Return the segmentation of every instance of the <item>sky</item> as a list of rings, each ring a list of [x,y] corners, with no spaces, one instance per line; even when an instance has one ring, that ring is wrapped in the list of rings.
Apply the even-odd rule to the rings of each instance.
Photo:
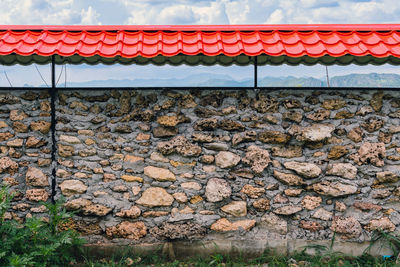
[[[400,18],[400,0],[343,0],[339,1],[329,0],[214,0],[113,0],[0,0],[0,24],[9,25],[15,24],[34,25],[52,24],[71,25],[141,25],[174,24],[178,25],[189,24],[311,24],[322,23],[326,24],[369,23],[398,23]],[[184,74],[200,72],[228,73],[239,79],[243,79],[252,75],[252,69],[248,67],[193,67],[117,66],[91,66],[82,65],[68,67],[68,80],[75,81],[83,81],[93,79],[117,79],[141,77],[156,77],[165,78],[175,74],[178,78]],[[0,86],[7,82],[4,74],[5,70],[9,78],[15,84],[22,85],[26,83],[37,85],[43,83],[35,67],[31,65],[21,70],[21,66],[6,67],[0,65]],[[260,75],[281,76],[283,72],[288,75],[322,77],[325,72],[325,67],[321,66],[308,67],[266,66],[260,69]],[[354,72],[362,73],[377,72],[387,72],[400,74],[400,67],[384,66],[379,67],[367,66],[330,67],[330,75]],[[37,66],[44,78],[48,78],[49,66]]]

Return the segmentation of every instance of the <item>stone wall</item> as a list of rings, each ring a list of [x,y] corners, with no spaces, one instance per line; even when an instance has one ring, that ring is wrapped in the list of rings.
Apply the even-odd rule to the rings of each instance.
[[[400,224],[400,190],[398,186],[400,177],[400,91],[322,91],[310,90],[294,91],[283,89],[269,92],[249,90],[211,91],[61,91],[56,102],[57,112],[56,138],[57,142],[57,198],[64,195],[68,209],[78,212],[66,227],[74,228],[86,236],[90,242],[153,243],[165,240],[299,240],[330,240],[336,231],[338,239],[361,242],[369,240],[372,231],[379,228],[390,231],[397,231]],[[48,95],[34,93],[12,93],[0,96],[1,114],[4,124],[1,130],[2,142],[1,177],[21,192],[11,216],[21,218],[39,209],[34,201],[49,193],[49,167],[50,148]],[[26,132],[18,132],[22,126]]]

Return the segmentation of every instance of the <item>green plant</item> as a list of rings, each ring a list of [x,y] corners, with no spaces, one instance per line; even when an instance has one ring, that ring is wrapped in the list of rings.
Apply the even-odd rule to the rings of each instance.
[[[53,204],[49,203],[43,203],[47,208],[49,212],[49,222],[40,218],[27,218],[24,223],[19,223],[13,220],[4,220],[4,213],[8,210],[12,196],[8,192],[8,188],[3,186],[0,190],[0,215],[3,215],[0,225],[0,235],[1,239],[0,246],[0,266],[61,266],[68,262],[75,260],[75,254],[84,242],[73,230],[62,231],[57,227],[62,223],[66,221],[70,216],[63,207],[62,199]]]

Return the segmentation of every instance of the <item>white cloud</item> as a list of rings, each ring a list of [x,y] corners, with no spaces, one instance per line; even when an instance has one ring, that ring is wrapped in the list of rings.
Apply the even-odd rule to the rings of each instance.
[[[81,11],[81,24],[86,25],[91,25],[100,24],[102,23],[98,21],[99,16],[101,16],[91,7],[93,6],[89,6],[87,10],[83,9]]]

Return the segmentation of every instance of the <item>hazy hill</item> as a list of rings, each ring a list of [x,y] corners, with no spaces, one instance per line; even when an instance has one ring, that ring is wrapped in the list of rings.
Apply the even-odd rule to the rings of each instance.
[[[104,80],[95,80],[84,82],[68,82],[66,86],[73,87],[161,87],[172,86],[170,87],[201,86],[230,87],[253,86],[254,82],[252,79],[238,81],[229,75],[209,73],[198,73],[200,74],[190,75],[184,78],[152,79],[133,79],[116,80],[112,79]],[[394,74],[385,74],[371,73],[369,74],[353,74],[331,77],[330,84],[333,87],[400,87],[400,75]],[[326,87],[326,80],[310,77],[295,77],[291,76],[283,77],[273,77],[268,76],[264,77],[259,77],[258,86],[263,87]]]

